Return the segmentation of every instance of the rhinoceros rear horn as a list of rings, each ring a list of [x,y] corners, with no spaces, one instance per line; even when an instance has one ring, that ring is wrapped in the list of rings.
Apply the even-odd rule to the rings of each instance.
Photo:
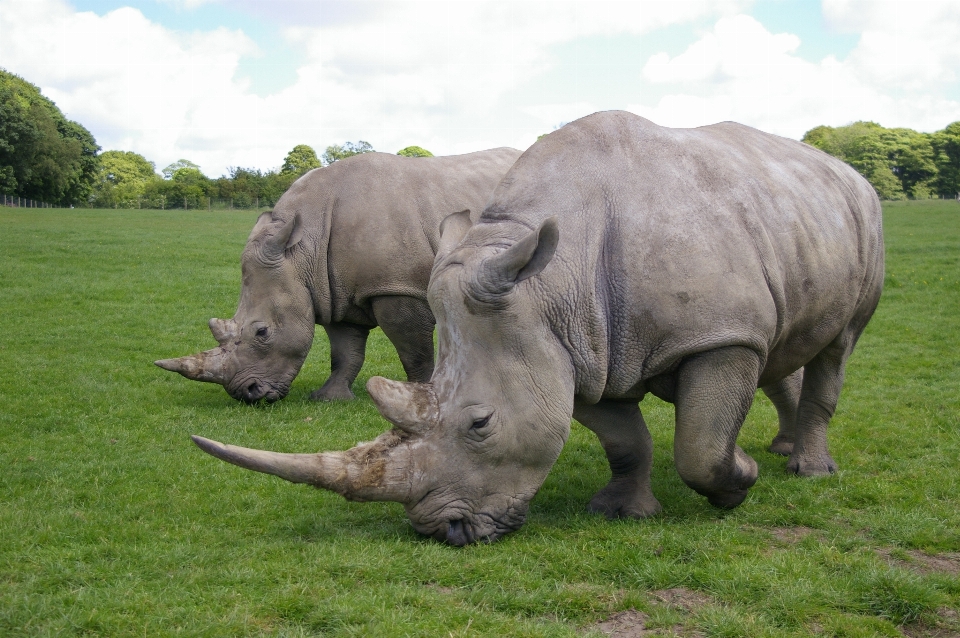
[[[224,384],[223,371],[223,352],[220,347],[197,354],[173,359],[158,360],[153,363],[161,368],[178,373],[187,378],[199,381]]]
[[[420,431],[423,427],[433,425],[439,419],[439,408],[437,398],[430,383],[399,382],[376,376],[368,381],[366,387],[381,415],[391,423],[404,431],[412,433]]]
[[[226,320],[215,318],[211,318],[209,322],[209,327],[216,340],[222,345],[229,341],[236,339],[239,335],[238,326],[235,320]]]
[[[553,258],[559,241],[559,229],[556,217],[550,217],[542,222],[537,230],[533,231],[506,250],[486,259],[482,264],[476,280],[475,294],[481,299],[486,296],[497,296],[507,293],[518,283],[540,273]]]

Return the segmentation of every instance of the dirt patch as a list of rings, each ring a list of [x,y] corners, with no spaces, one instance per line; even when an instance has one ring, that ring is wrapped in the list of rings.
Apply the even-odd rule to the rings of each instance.
[[[646,623],[649,617],[645,614],[634,609],[630,609],[613,615],[606,619],[590,627],[590,629],[598,631],[612,638],[660,638],[677,637],[702,638],[703,635],[698,632],[687,632],[681,624],[670,628],[646,628]]]
[[[648,617],[645,613],[630,609],[616,614],[590,627],[604,634],[616,638],[636,638],[655,635],[644,627]]]
[[[938,610],[938,622],[932,626],[923,622],[913,623],[900,627],[903,634],[909,638],[960,638],[960,614],[955,610],[948,608],[942,608]]]
[[[648,614],[631,609],[611,615],[606,619],[587,628],[615,638],[683,637],[692,638],[703,638],[703,633],[690,629],[681,624],[670,627],[647,628]],[[689,614],[708,604],[713,604],[713,599],[705,594],[684,588],[671,588],[649,592],[654,603],[677,609]]]
[[[791,544],[796,544],[808,536],[816,530],[801,526],[795,526],[793,527],[776,527],[769,530],[772,535],[780,542]]]
[[[884,548],[877,551],[886,561],[900,567],[924,574],[939,573],[944,573],[952,575],[960,575],[960,553],[947,553],[931,555],[918,550],[904,550],[894,555],[893,550]]]
[[[693,612],[706,605],[713,603],[713,599],[707,595],[696,591],[683,588],[669,588],[671,589],[658,590],[650,592],[656,601],[672,607],[679,608],[689,613]]]

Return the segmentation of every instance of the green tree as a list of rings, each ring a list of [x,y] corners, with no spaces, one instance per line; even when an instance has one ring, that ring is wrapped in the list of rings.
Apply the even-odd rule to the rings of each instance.
[[[419,146],[409,146],[397,152],[397,155],[408,157],[434,157],[433,153]]]
[[[60,205],[85,203],[94,186],[98,174],[99,158],[97,154],[100,149],[91,133],[81,125],[66,118],[53,102],[41,95],[39,88],[19,77],[0,69],[0,187],[9,193]]]
[[[91,204],[97,207],[134,208],[142,206],[145,187],[149,181],[162,179],[155,173],[155,165],[139,154],[132,152],[111,150],[100,154],[100,168],[97,181],[90,198]]]
[[[931,135],[931,144],[934,154],[934,162],[937,167],[937,177],[935,183],[935,188],[939,195],[951,198],[960,197],[960,121],[950,124],[942,130]]]
[[[183,166],[174,171],[169,181],[166,193],[170,208],[200,208],[205,206],[206,187],[209,180],[199,169],[192,166]]]
[[[163,169],[162,174],[165,179],[172,179],[173,175],[179,170],[185,168],[200,170],[200,166],[189,160],[184,159],[180,159],[172,163]]]
[[[287,155],[279,173],[287,175],[292,174],[298,177],[315,168],[319,168],[321,164],[314,149],[307,145],[301,144],[295,146]]]
[[[372,145],[365,141],[360,140],[355,144],[351,142],[347,142],[343,145],[334,145],[328,146],[322,156],[324,166],[327,166],[337,161],[356,155],[374,151]]]
[[[842,127],[820,126],[810,130],[803,136],[803,141],[843,160],[850,164],[872,184],[881,198],[891,200],[904,199],[908,196],[916,198],[928,198],[935,192],[938,179],[938,168],[935,160],[936,156],[930,135],[903,128],[887,129],[873,122],[856,122]]]

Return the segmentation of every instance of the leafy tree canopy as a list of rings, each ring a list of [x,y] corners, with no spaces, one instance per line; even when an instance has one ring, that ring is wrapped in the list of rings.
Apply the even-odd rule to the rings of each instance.
[[[433,153],[419,146],[409,146],[397,152],[397,155],[408,157],[434,157]]]
[[[112,150],[100,154],[100,167],[97,181],[89,198],[90,204],[99,207],[127,207],[140,204],[148,181],[162,179],[156,174],[154,163],[147,160],[141,155],[133,152]]]
[[[42,95],[36,86],[0,68],[0,191],[61,205],[85,202],[97,179],[99,168],[98,146],[92,134],[80,124],[67,119],[54,103]]]
[[[315,168],[319,168],[321,164],[314,149],[308,145],[302,144],[295,146],[287,155],[281,168],[281,174],[287,175],[292,174],[298,177]]]
[[[860,121],[841,127],[820,126],[806,132],[803,141],[847,162],[868,179],[882,199],[926,198],[937,195],[953,196],[960,188],[960,122],[952,124],[942,131],[932,134],[919,133],[907,128],[887,129],[876,123]]]
[[[186,159],[180,159],[172,163],[163,169],[162,173],[165,179],[171,179],[177,171],[186,168],[200,170],[200,166]]]
[[[101,164],[100,171],[100,179],[116,185],[123,185],[134,183],[143,182],[157,176],[154,163],[149,161],[141,155],[133,152],[127,151],[109,150],[100,155]]]
[[[351,142],[347,142],[343,145],[334,145],[328,146],[322,156],[323,164],[326,166],[345,158],[360,154],[374,151],[373,146],[366,141],[360,140],[355,144]]]

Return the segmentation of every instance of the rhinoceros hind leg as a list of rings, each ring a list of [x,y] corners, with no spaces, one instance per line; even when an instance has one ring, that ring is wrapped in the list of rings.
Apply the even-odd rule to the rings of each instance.
[[[650,479],[653,446],[652,439],[636,403],[628,402],[602,401],[593,405],[575,404],[573,417],[586,427],[596,433],[606,453],[612,472],[610,482],[591,499],[588,508],[591,512],[604,514],[607,518],[642,518],[654,515],[661,511],[661,507],[651,490]]]
[[[828,450],[827,429],[837,405],[844,378],[846,361],[857,338],[846,330],[812,359],[805,367],[798,412],[795,443],[786,467],[787,471],[803,476],[823,476],[835,472],[837,467]]]
[[[434,351],[433,336],[435,321],[428,304],[424,301],[413,297],[395,296],[385,296],[372,299],[371,305],[378,324],[396,349],[408,380],[412,382],[428,382],[432,376],[434,365]]]
[[[674,442],[675,465],[681,477],[688,486],[707,497],[710,503],[718,507],[731,508],[740,504],[746,497],[748,488],[755,483],[758,473],[757,463],[736,445],[737,436],[755,395],[761,360],[754,351],[743,347],[726,347],[694,355],[683,361],[677,372],[676,406],[676,430]]]
[[[349,323],[336,323],[323,326],[330,340],[331,366],[331,374],[322,387],[311,394],[309,399],[322,401],[341,400],[351,400],[355,398],[351,387],[364,363],[366,341],[371,328]]]
[[[798,408],[803,378],[803,369],[801,368],[779,382],[761,387],[761,389],[774,405],[778,413],[779,429],[769,448],[772,453],[788,456],[792,453],[795,439],[795,431]]]

